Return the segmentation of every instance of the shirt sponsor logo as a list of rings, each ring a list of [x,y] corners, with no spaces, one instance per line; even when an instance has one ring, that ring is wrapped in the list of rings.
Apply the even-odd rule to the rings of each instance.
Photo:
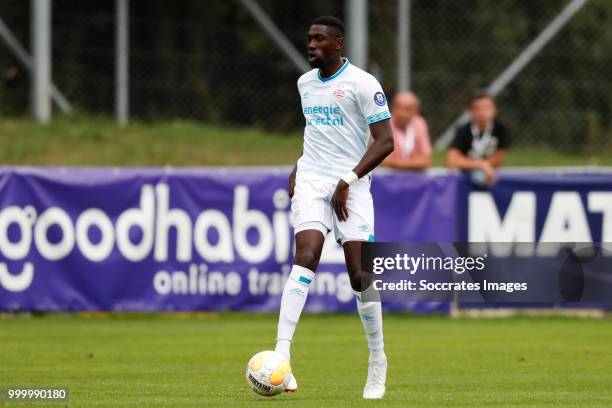
[[[317,125],[340,126],[344,126],[344,114],[339,106],[329,105],[324,106],[320,105],[315,106],[308,106],[303,108],[303,112],[305,116],[307,126]]]
[[[317,106],[308,106],[303,109],[303,113],[306,115],[311,114],[322,114],[328,116],[334,114],[338,115],[343,113],[340,108],[336,106],[330,105],[323,106],[319,105]]]

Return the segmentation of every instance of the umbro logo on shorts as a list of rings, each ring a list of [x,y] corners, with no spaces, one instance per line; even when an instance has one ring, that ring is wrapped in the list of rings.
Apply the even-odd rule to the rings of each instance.
[[[369,225],[365,224],[361,224],[363,225],[358,226],[358,229],[363,232],[368,232],[369,230]]]

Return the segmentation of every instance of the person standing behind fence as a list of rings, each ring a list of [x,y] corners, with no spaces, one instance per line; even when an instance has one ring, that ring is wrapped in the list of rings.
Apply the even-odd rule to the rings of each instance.
[[[502,163],[509,143],[506,128],[496,117],[496,106],[492,97],[484,91],[476,91],[470,100],[469,104],[470,122],[458,128],[448,151],[446,161],[448,167],[471,171],[472,180],[475,184],[488,185],[492,184],[497,178],[495,168],[499,167]]]
[[[432,151],[427,124],[425,120],[419,113],[419,101],[415,94],[411,92],[403,92],[396,95],[393,100],[391,110],[392,114],[391,125],[394,137],[394,151],[383,161],[382,165],[388,167],[407,170],[423,170],[431,166],[432,162]]]

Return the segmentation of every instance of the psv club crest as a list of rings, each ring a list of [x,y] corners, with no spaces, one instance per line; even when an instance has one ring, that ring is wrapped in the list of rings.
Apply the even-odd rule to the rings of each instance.
[[[332,95],[337,99],[341,100],[345,98],[346,96],[344,89],[338,88],[332,91]]]

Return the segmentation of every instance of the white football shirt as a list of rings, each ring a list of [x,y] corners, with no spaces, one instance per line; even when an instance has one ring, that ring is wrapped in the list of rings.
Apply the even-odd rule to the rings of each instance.
[[[362,158],[367,149],[370,136],[369,125],[391,117],[388,108],[386,98],[378,81],[370,74],[350,64],[347,58],[340,70],[330,77],[322,78],[317,68],[302,75],[297,82],[305,121],[303,155],[298,161],[297,168],[299,177],[335,183],[346,173],[352,170]]]

